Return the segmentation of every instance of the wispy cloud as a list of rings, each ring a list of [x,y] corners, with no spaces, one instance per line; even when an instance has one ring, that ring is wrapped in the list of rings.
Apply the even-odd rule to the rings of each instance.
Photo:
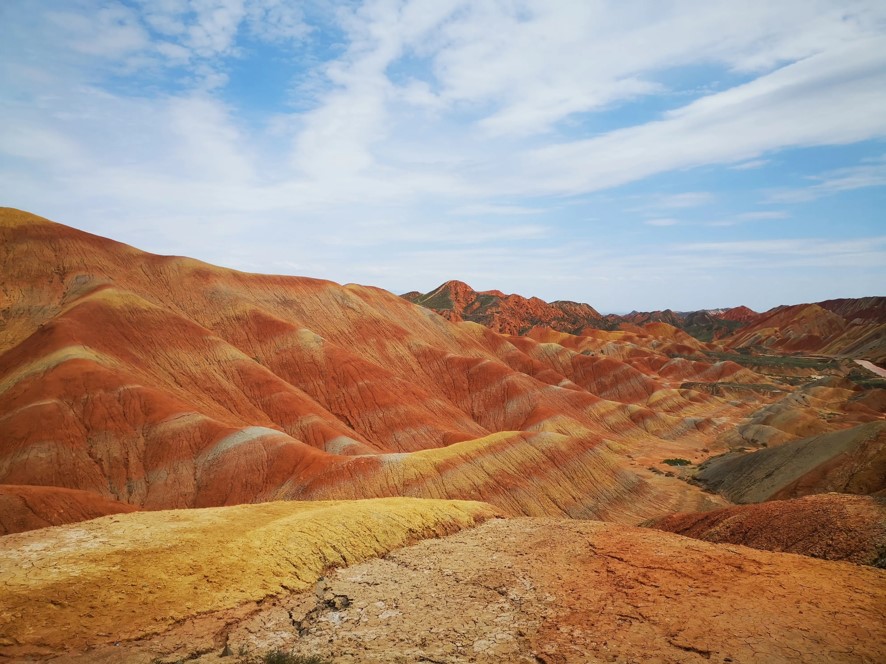
[[[755,221],[756,220],[775,220],[788,218],[790,216],[788,212],[781,210],[762,210],[764,211],[759,211],[743,213],[738,215],[737,219],[744,221],[745,220]]]
[[[811,178],[812,184],[805,187],[770,191],[767,198],[770,202],[783,203],[799,203],[813,201],[823,197],[840,193],[864,188],[886,186],[886,154],[867,163],[856,166],[832,170]]]
[[[485,271],[510,291],[534,278],[576,288],[548,296],[580,298],[580,285],[605,278],[618,284],[620,269],[678,290],[668,275],[698,274],[709,258],[704,251],[674,245],[681,260],[655,266],[655,253],[636,246],[643,224],[671,227],[668,238],[711,233],[709,218],[734,225],[714,237],[745,234],[785,217],[790,208],[749,210],[716,176],[746,180],[780,173],[769,160],[780,151],[882,140],[886,134],[886,5],[877,0],[747,1],[739,13],[732,2],[664,3],[647,12],[617,2],[560,3],[441,0],[294,3],[283,0],[43,0],[6,0],[0,11],[0,195],[3,201],[158,251],[191,254],[237,266],[300,265],[320,276],[356,281],[381,276],[392,289],[421,274],[429,280]],[[772,191],[767,202],[789,204],[886,185],[883,160],[861,163],[849,152],[805,187]],[[773,256],[749,247],[741,252],[710,248],[713,256]]]
[[[770,163],[770,160],[766,159],[756,159],[754,160],[746,161],[735,165],[731,167],[734,170],[751,170],[760,168]]]

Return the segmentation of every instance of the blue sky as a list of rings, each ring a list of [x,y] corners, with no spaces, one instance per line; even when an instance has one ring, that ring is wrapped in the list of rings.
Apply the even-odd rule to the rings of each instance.
[[[602,311],[704,308],[744,304],[761,311],[778,304],[886,294],[886,4],[882,0],[676,1],[482,1],[288,2],[277,0],[6,0],[0,3],[0,202],[158,253],[186,255],[246,271],[302,275],[375,285],[395,291],[429,290],[448,279],[462,279],[474,287],[590,303]]]

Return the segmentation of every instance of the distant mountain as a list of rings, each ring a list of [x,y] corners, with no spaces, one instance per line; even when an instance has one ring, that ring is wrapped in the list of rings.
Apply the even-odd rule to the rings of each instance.
[[[745,306],[739,306],[733,308],[722,310],[711,310],[710,313],[721,320],[735,321],[743,323],[749,323],[756,319],[760,314]]]
[[[732,348],[796,353],[801,352],[864,358],[881,365],[886,359],[886,297],[870,297],[858,299],[831,300],[815,304],[805,304],[777,307],[752,319],[749,324],[722,341]]]
[[[437,312],[450,321],[457,322],[465,320],[480,323],[496,332],[519,335],[526,334],[535,327],[544,327],[571,334],[582,334],[592,329],[613,330],[663,323],[683,331],[702,342],[716,342],[729,349],[756,349],[763,352],[812,353],[863,358],[879,363],[886,361],[886,297],[829,300],[815,304],[781,306],[764,313],[758,313],[745,306],[684,312],[668,309],[645,312],[633,311],[625,315],[601,314],[589,304],[564,301],[546,302],[538,298],[525,298],[519,295],[507,295],[497,290],[478,292],[461,281],[449,281],[428,293],[409,292],[403,298]]]
[[[410,292],[403,295],[405,299],[436,311],[448,320],[455,322],[470,321],[482,324],[496,332],[510,334],[524,334],[535,326],[542,325],[561,331],[576,334],[585,328],[610,329],[614,327],[613,323],[589,305],[568,301],[546,302],[536,297],[526,298],[519,295],[508,295],[496,290],[477,292],[464,282],[452,280],[427,293]]]

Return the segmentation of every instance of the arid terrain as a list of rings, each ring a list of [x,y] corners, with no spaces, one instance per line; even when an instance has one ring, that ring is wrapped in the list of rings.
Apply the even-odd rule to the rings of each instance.
[[[0,661],[246,661],[276,649],[345,662],[641,662],[878,662],[886,659],[886,383],[875,371],[886,357],[886,299],[833,300],[757,313],[745,308],[603,316],[590,305],[475,291],[458,281],[402,298],[381,289],[305,278],[248,274],[181,257],[157,256],[7,207],[0,216]]]

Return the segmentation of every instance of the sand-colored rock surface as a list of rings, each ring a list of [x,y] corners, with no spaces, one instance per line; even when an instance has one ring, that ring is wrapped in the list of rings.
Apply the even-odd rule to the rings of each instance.
[[[724,508],[703,513],[675,514],[659,519],[648,525],[654,528],[711,542],[739,544],[765,550],[795,553],[830,560],[841,560],[858,564],[886,567],[886,498],[829,493],[793,499]]]
[[[328,567],[356,563],[424,537],[444,535],[494,516],[491,506],[474,502],[431,501],[396,499],[338,502],[282,502],[232,507],[116,515],[89,522],[0,537],[0,658],[67,650],[82,651],[93,645],[129,639],[163,630],[186,617],[235,607],[273,595],[310,587]]]
[[[377,559],[335,571],[313,589],[235,611],[198,617],[152,639],[97,648],[81,658],[65,655],[70,662],[175,662],[179,657],[206,664],[237,662],[237,657],[219,657],[224,647],[260,654],[276,648],[325,657],[338,664],[405,662],[485,663],[692,662],[730,662],[737,664],[804,662],[882,662],[886,653],[886,572],[872,568],[728,545],[718,545],[656,531],[584,521],[521,518],[496,520],[442,539],[424,541]]]
[[[730,448],[774,446],[816,435],[849,428],[863,424],[886,420],[886,389],[861,390],[851,381],[829,376],[810,382],[791,391],[781,390],[771,393],[776,399],[771,403],[763,406],[720,436],[718,442]]]

